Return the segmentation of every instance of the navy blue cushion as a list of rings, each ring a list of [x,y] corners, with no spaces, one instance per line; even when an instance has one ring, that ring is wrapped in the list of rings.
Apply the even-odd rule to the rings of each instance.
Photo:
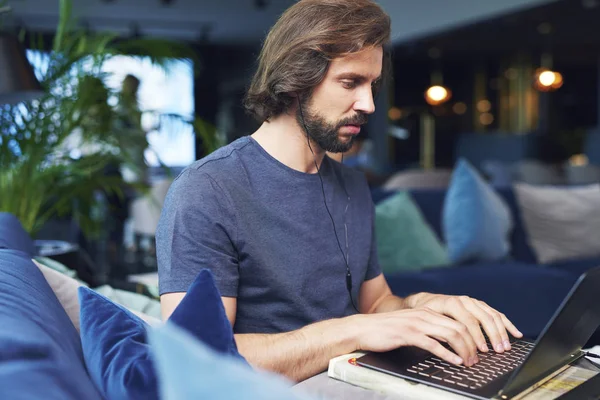
[[[19,220],[12,214],[4,212],[0,212],[0,249],[11,249],[23,251],[31,256],[36,254],[35,246],[33,241],[29,235],[24,229]]]
[[[576,281],[577,276],[562,270],[514,262],[497,262],[493,263],[480,263],[452,268],[434,269],[413,273],[405,273],[388,276],[386,278],[394,294],[404,296],[422,291],[452,295],[466,295],[483,301],[505,314],[526,337],[533,338],[537,337]]]
[[[511,188],[496,188],[496,192],[503,198],[511,211],[511,214],[513,218],[513,229],[511,235],[511,257],[517,261],[529,264],[535,264],[537,263],[535,255],[532,248],[529,246],[528,238],[522,219],[521,211],[516,198],[515,193]]]
[[[31,260],[31,256],[26,252],[15,250],[0,250],[0,390],[3,399],[83,399],[98,400],[102,399],[87,373],[82,353],[80,338],[75,328],[39,269]]]
[[[156,373],[147,338],[147,324],[126,309],[114,303],[105,297],[85,287],[79,287],[80,307],[80,328],[85,360],[93,380],[108,399],[158,399],[159,394]],[[245,362],[242,356],[238,353],[230,323],[227,319],[220,295],[209,270],[202,270],[190,288],[186,295],[171,316],[169,320],[185,330],[218,352],[229,354]]]

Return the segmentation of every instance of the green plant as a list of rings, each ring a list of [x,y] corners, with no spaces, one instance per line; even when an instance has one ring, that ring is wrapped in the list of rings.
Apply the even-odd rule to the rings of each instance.
[[[120,177],[106,174],[107,169],[133,161],[126,149],[147,145],[145,135],[130,135],[122,125],[124,108],[111,105],[108,98],[121,94],[112,92],[105,83],[107,77],[101,66],[112,56],[124,54],[150,57],[153,62],[168,71],[169,63],[175,59],[195,59],[195,55],[187,46],[158,39],[143,39],[123,40],[113,34],[92,34],[76,26],[72,14],[71,0],[60,0],[60,18],[52,44],[52,51],[41,56],[43,66],[38,77],[45,94],[39,99],[14,105],[0,105],[0,211],[14,213],[33,237],[50,218],[68,216],[75,219],[83,231],[89,236],[99,232],[103,217],[94,212],[103,198],[98,194],[122,196],[128,185]],[[65,144],[75,136],[79,136],[82,141],[95,149],[84,157],[73,157]],[[39,48],[40,37],[33,34],[20,36],[29,36],[32,48]],[[209,144],[214,143],[215,131],[204,130],[199,134],[206,135]],[[169,118],[202,127],[202,122],[187,121],[182,117],[173,115]],[[134,187],[143,190],[145,186],[141,184]]]

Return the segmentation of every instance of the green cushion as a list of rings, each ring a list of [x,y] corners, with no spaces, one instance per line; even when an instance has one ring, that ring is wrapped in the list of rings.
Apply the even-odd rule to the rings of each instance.
[[[447,251],[445,247],[425,220],[409,193],[405,192],[400,192],[378,204],[375,209],[375,215],[376,239],[380,264],[384,273],[391,273],[450,265]]]

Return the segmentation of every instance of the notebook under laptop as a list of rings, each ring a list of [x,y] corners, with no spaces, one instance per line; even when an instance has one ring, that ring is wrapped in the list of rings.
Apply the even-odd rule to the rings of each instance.
[[[406,379],[433,386],[476,399],[517,399],[539,386],[568,367],[572,363],[586,354],[582,349],[600,324],[600,300],[597,295],[600,290],[600,266],[582,274],[535,342],[511,339],[511,351],[499,354],[494,352],[484,353],[479,352],[480,362],[471,367],[457,366],[446,363],[424,350],[414,347],[405,347],[385,353],[369,353],[357,359],[357,364]]]

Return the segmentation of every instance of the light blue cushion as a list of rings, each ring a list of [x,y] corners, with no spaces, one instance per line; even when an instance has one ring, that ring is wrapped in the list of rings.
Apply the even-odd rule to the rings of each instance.
[[[237,358],[215,352],[210,348],[173,324],[169,322],[165,325],[149,331],[149,340],[156,364],[161,398],[172,400],[197,399],[209,399],[213,400],[226,399],[296,400],[309,398],[291,390],[292,383],[278,376],[266,372],[253,370],[249,368]]]
[[[453,263],[461,263],[473,261],[491,261],[506,258],[510,251],[510,235],[513,225],[513,218],[509,208],[504,201],[470,164],[465,159],[460,159],[456,165],[444,203],[443,218],[443,230],[449,257]]]

